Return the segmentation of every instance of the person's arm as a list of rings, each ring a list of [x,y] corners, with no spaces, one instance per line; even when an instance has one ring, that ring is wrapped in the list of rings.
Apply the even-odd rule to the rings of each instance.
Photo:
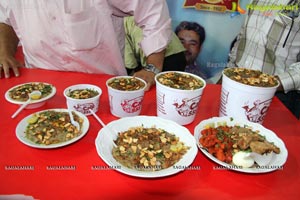
[[[15,55],[17,48],[19,40],[15,32],[12,27],[3,23],[0,23],[0,66],[1,64],[0,73],[0,79],[2,76],[2,71],[4,71],[4,74],[5,78],[9,78],[10,74],[9,70],[12,69],[15,75],[15,76],[19,76],[19,72],[18,68],[22,65],[15,59]]]
[[[171,41],[172,33],[171,19],[169,15],[168,7],[165,1],[153,1],[131,0],[125,0],[121,1],[117,0],[110,0],[108,1],[111,6],[114,15],[121,16],[126,16],[130,15],[134,16],[134,20],[137,26],[139,26],[143,31],[143,38],[140,45],[144,53],[147,58],[147,64],[153,64],[158,69],[162,70],[164,58],[165,50],[170,41]],[[139,72],[135,73],[135,75],[144,79],[148,84],[148,90],[153,83],[154,85],[154,79],[155,73],[144,70],[140,70]]]
[[[299,90],[300,92],[300,62],[296,62],[289,66],[288,70],[284,73],[277,76],[280,82],[280,86],[277,89],[277,91],[282,91],[287,92],[293,90]]]
[[[171,40],[172,36],[171,21],[168,15],[168,11],[166,8],[162,10],[161,16],[161,20],[157,21],[155,25],[151,26],[144,25],[142,24],[146,22],[140,21],[136,16],[135,19],[136,23],[143,29],[143,34],[144,38],[141,42],[141,47],[146,57],[147,64],[151,64],[155,66],[159,71],[162,71],[165,55],[166,49]],[[143,69],[134,74],[137,76],[144,79],[148,84],[147,90],[149,90],[151,86],[155,84],[154,76],[157,75],[152,72],[147,71]]]
[[[161,51],[161,52],[154,53],[148,56],[147,59],[147,64],[151,64],[155,66],[159,71],[162,71],[163,67],[163,63],[165,55],[165,51]],[[154,86],[155,82],[154,78],[156,74],[152,72],[148,71],[144,69],[142,69],[133,75],[143,79],[144,80],[148,83],[146,90],[146,91],[150,89],[153,84]]]
[[[140,63],[141,63],[145,60],[137,60],[139,56],[137,52],[141,52],[139,51],[140,49],[139,45],[141,38],[142,40],[142,30],[138,27],[136,26],[134,22],[133,17],[125,17],[124,20],[125,39],[124,58],[125,66],[127,71],[129,75],[132,75],[139,67]],[[144,55],[140,55],[141,57]],[[141,54],[143,54],[142,51]]]

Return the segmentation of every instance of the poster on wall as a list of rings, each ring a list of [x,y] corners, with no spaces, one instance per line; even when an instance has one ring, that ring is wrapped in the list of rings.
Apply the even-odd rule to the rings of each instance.
[[[231,44],[239,32],[244,21],[246,12],[245,9],[249,0],[167,0],[169,10],[172,20],[172,25],[174,30],[186,49],[187,71],[189,71],[205,78],[209,83],[215,83],[219,80],[222,70],[226,67]],[[184,29],[188,29],[189,32],[183,32]]]
[[[198,10],[203,10],[207,11],[220,12],[232,11],[234,12],[239,10],[244,13],[244,11],[239,5],[240,0],[186,0],[184,3],[183,7],[186,8],[191,8],[193,7]]]

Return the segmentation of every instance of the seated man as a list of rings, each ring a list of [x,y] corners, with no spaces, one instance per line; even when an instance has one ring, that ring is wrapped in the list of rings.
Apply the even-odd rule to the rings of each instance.
[[[300,2],[297,0],[286,0],[272,1],[274,0],[256,1],[249,1],[249,8],[248,15],[246,15],[245,21],[229,55],[229,61],[226,67],[240,67],[258,70],[271,75],[277,76],[280,83],[276,95],[299,120],[300,116],[300,42],[300,17],[299,12]],[[257,6],[270,7],[280,6],[290,8],[285,10],[278,10],[276,9],[268,11],[268,16],[266,17],[265,12],[253,9]]]
[[[140,47],[140,43],[143,37],[142,31],[135,23],[133,17],[124,17],[125,39],[125,58],[124,58],[127,71],[130,75],[139,70],[146,67],[148,63],[146,63],[146,57]],[[184,53],[185,49],[178,38],[174,32],[172,38],[172,39],[165,51],[165,57],[163,67],[163,71],[185,71],[186,62]]]

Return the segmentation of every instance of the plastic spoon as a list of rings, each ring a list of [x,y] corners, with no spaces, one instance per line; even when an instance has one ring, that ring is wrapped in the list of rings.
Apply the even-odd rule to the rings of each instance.
[[[40,99],[42,94],[40,93],[42,92],[35,90],[37,91],[33,91],[28,95],[29,97],[27,101],[19,107],[19,108],[12,116],[12,118],[14,118],[29,104],[30,104],[31,101],[34,100]]]
[[[70,118],[71,124],[76,127],[77,130],[80,130],[80,124],[76,121],[74,120],[73,115],[71,110],[68,110]]]
[[[106,126],[104,122],[97,116],[93,110],[89,109],[89,110],[91,113],[102,126],[103,128],[107,128],[109,131],[113,132],[110,128]],[[115,147],[117,147],[117,146],[114,141],[111,135],[110,136],[112,140],[114,148]]]

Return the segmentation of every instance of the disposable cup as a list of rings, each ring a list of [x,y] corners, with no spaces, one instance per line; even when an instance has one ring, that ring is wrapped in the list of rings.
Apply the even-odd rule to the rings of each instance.
[[[144,80],[137,77],[133,78],[143,85],[144,86],[134,90],[124,90],[120,88],[118,89],[111,87],[110,84],[113,81],[117,79],[121,80],[124,79],[130,80],[134,77],[130,76],[117,76],[111,78],[107,80],[106,84],[108,91],[109,103],[110,107],[110,111],[114,116],[122,118],[123,117],[136,116],[140,114],[142,108],[142,104],[144,95],[144,91],[147,85],[147,84]]]
[[[279,84],[275,86],[271,87],[263,87],[247,85],[233,80],[226,76],[223,71],[222,80],[222,88],[221,92],[220,103],[219,116],[228,116],[240,119],[243,119],[261,124],[262,124],[264,120],[273,97]]]
[[[200,100],[204,89],[206,87],[206,83],[203,79],[196,75],[189,73],[185,72],[173,71],[165,71],[167,72],[162,72],[156,75],[155,78],[156,84],[157,116],[174,121],[181,125],[185,125],[190,123],[194,121],[199,105]],[[180,75],[190,76],[195,80],[199,81],[204,85],[200,88],[196,89],[178,89],[162,84],[159,80],[162,76],[160,75],[166,75],[166,73],[177,73]]]
[[[100,97],[102,93],[102,89],[97,86],[89,84],[79,84],[77,85],[73,85],[69,87],[64,90],[64,95],[66,98],[67,108],[71,110],[75,110],[82,113],[86,115],[91,115],[90,109],[95,112],[98,112]],[[98,92],[99,93],[95,96],[90,98],[86,98],[80,99],[70,97],[70,92],[71,92],[75,90],[93,90]]]

